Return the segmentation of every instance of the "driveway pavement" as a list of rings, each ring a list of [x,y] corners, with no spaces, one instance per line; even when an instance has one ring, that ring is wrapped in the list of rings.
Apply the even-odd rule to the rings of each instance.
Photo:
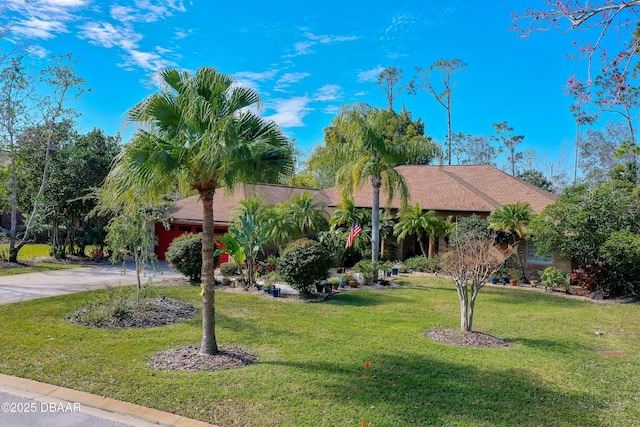
[[[0,304],[17,302],[52,296],[105,288],[106,285],[113,286],[129,285],[137,283],[134,263],[127,263],[126,269],[123,273],[122,264],[100,263],[102,264],[86,265],[77,268],[7,276],[0,276]],[[156,267],[156,274],[152,275],[154,283],[158,283],[184,277],[168,266],[166,262],[157,262]],[[140,279],[147,282],[148,274]]]
[[[75,390],[16,377],[0,374],[0,427],[57,427],[81,426],[94,427],[120,427],[133,426],[140,427],[165,426],[188,427],[203,427],[212,425],[177,415]],[[0,276],[0,304],[4,304],[102,288],[107,285],[114,286],[128,285],[137,283],[134,264],[130,263],[123,274],[122,265],[113,265],[107,263],[83,266],[79,268],[8,276]],[[154,284],[183,277],[163,263],[158,263],[157,272],[153,278]]]

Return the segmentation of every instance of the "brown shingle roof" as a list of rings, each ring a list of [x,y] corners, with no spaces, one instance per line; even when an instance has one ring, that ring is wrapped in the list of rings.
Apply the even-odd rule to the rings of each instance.
[[[556,199],[555,195],[511,176],[489,165],[459,165],[451,166],[411,165],[396,168],[406,179],[411,197],[410,204],[420,203],[425,210],[489,213],[504,205],[520,201],[529,203],[534,212],[538,213]],[[354,198],[356,206],[370,207],[372,200],[371,185],[365,185],[355,191]],[[331,201],[329,205],[340,204],[340,194],[336,188],[326,189],[325,194]],[[399,199],[395,199],[389,207],[400,208]],[[386,204],[386,196],[381,194],[381,203]]]
[[[407,180],[411,196],[410,204],[420,203],[423,209],[450,212],[465,212],[490,213],[503,205],[520,201],[529,203],[534,212],[539,213],[548,205],[554,202],[557,196],[509,175],[489,165],[459,165],[451,166],[409,165],[396,168]],[[323,202],[329,207],[337,206],[341,203],[340,192],[335,188],[322,190],[276,185],[247,185],[238,186],[233,194],[223,189],[218,190],[214,197],[214,218],[216,223],[227,223],[233,218],[233,211],[240,201],[256,194],[266,196],[264,202],[268,204],[286,202],[291,196],[301,194],[306,191],[315,196],[317,202]],[[175,202],[171,213],[175,222],[194,223],[202,223],[202,208],[197,195]],[[357,207],[371,207],[372,195],[370,185],[365,185],[355,191],[354,198]],[[400,208],[399,200],[394,200],[390,208]],[[381,204],[386,203],[386,196],[381,195]]]
[[[320,190],[297,187],[291,187],[279,185],[255,184],[245,184],[237,187],[233,193],[226,189],[220,189],[215,192],[213,201],[214,217],[215,223],[229,223],[234,216],[234,209],[238,206],[240,201],[245,200],[254,195],[265,196],[264,203],[269,204],[280,203],[288,201],[294,195],[299,195],[306,191],[315,196],[315,201],[328,203],[329,201],[324,195],[320,194]],[[175,201],[171,212],[171,216],[176,223],[202,223],[202,207],[198,195]]]

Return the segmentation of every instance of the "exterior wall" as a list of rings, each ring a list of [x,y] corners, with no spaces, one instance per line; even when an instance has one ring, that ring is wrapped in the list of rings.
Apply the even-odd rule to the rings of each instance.
[[[168,230],[160,223],[155,223],[155,233],[158,238],[158,244],[154,247],[154,252],[159,260],[166,260],[165,254],[173,240],[181,235],[189,233],[202,233],[202,228],[201,224],[171,223]],[[224,225],[225,226],[216,226],[214,229],[214,236],[220,236],[227,232],[228,226]],[[220,255],[219,263],[221,263],[229,261],[229,255],[224,253]]]

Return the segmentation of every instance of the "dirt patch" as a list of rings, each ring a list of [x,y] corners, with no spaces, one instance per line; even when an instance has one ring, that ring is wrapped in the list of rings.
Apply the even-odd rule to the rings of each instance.
[[[146,298],[138,302],[134,300],[119,300],[98,302],[78,310],[67,318],[69,322],[89,327],[106,328],[116,328],[125,327],[144,328],[161,326],[171,324],[190,319],[196,312],[195,307],[185,302],[163,298]]]
[[[490,348],[506,348],[510,347],[510,344],[499,338],[492,335],[480,332],[476,332],[464,333],[459,330],[440,329],[427,332],[426,337],[435,341],[447,344],[467,347]]]
[[[203,355],[199,353],[199,347],[193,345],[157,352],[151,358],[151,367],[157,370],[166,371],[214,371],[241,368],[254,363],[259,359],[256,355],[248,350],[239,347],[227,346],[223,346],[219,348],[220,352],[215,355]]]

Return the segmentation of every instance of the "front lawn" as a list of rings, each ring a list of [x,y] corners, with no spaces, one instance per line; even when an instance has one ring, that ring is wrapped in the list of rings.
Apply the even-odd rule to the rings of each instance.
[[[58,262],[50,262],[34,261],[34,259],[39,258],[49,257],[50,246],[42,244],[28,244],[23,247],[18,254],[18,262],[29,264],[26,266],[20,266],[14,267],[16,264],[9,264],[3,265],[0,269],[0,276],[5,276],[31,273],[74,268],[78,268],[78,264]],[[0,252],[8,257],[8,245],[0,245]]]
[[[225,426],[360,426],[363,418],[368,426],[408,425],[465,426],[640,426],[640,323],[640,305],[601,304],[505,287],[484,288],[478,300],[474,329],[506,339],[512,347],[505,349],[459,347],[437,343],[424,336],[430,329],[457,328],[459,320],[458,300],[453,285],[444,279],[413,275],[398,289],[348,291],[322,303],[294,303],[258,295],[216,292],[218,344],[247,348],[259,356],[259,362],[241,369],[212,372],[161,372],[150,369],[149,360],[156,351],[200,343],[201,329],[199,286],[158,288],[161,294],[198,306],[198,315],[185,323],[146,329],[91,329],[66,322],[64,318],[96,297],[95,291],[1,306],[0,321],[3,330],[0,342],[0,373],[11,374],[120,399]],[[604,349],[625,353],[622,358],[604,355]]]

